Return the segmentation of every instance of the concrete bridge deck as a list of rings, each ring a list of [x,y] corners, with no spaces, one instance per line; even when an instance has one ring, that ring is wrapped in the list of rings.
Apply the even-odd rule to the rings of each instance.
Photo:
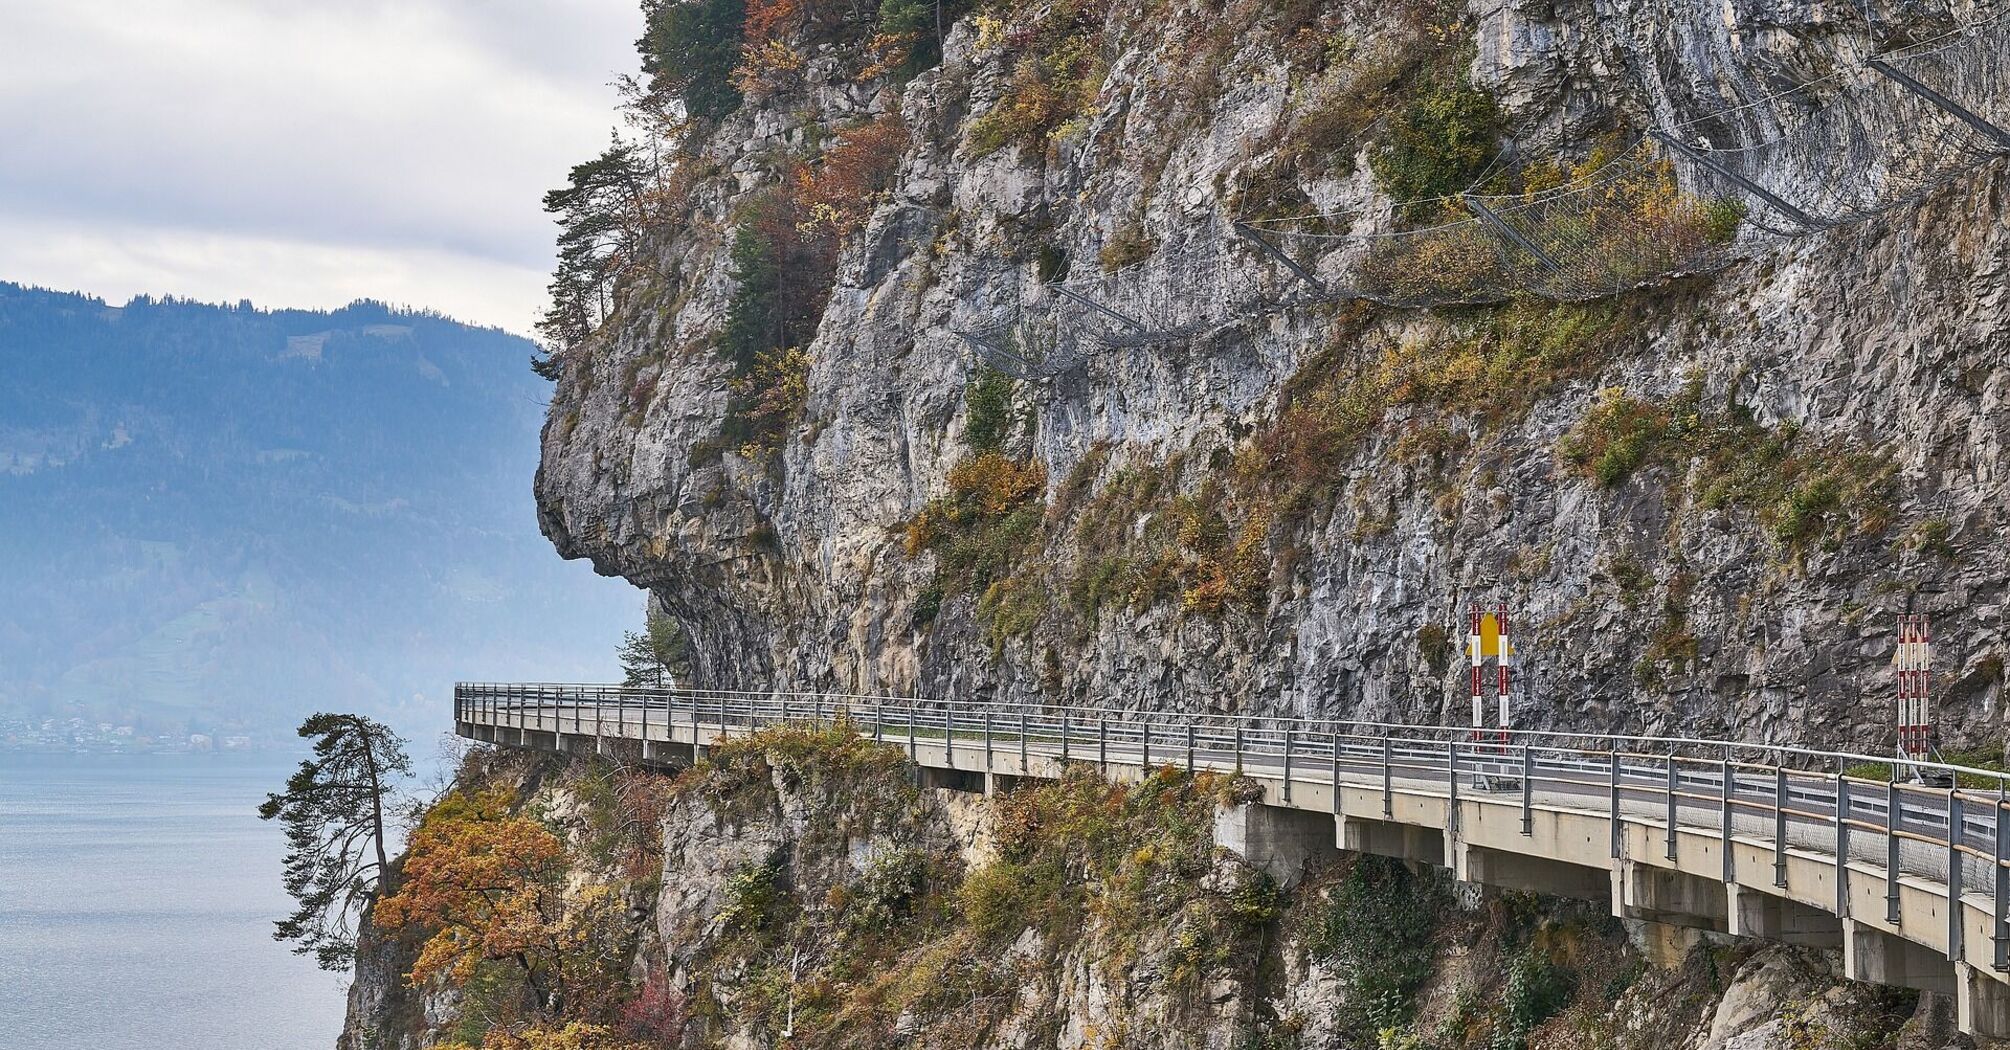
[[[1225,844],[1288,880],[1320,850],[1347,849],[1447,867],[1463,882],[1606,901],[1671,956],[1703,937],[1754,937],[1840,950],[1850,978],[1952,995],[1962,1032],[2010,1039],[2010,823],[2004,774],[1949,766],[1917,766],[1920,774],[1961,777],[1962,788],[1857,778],[1845,771],[1876,756],[1692,739],[1519,732],[1509,739],[1475,739],[1467,729],[1071,707],[1034,707],[819,694],[758,694],[573,685],[461,683],[455,694],[456,732],[474,740],[559,751],[621,749],[648,761],[692,762],[718,741],[782,723],[841,723],[906,750],[929,785],[985,792],[1024,778],[1057,778],[1069,764],[1093,764],[1112,780],[1137,780],[1159,766],[1242,773],[1262,787],[1262,801],[1224,815],[1218,831]]]

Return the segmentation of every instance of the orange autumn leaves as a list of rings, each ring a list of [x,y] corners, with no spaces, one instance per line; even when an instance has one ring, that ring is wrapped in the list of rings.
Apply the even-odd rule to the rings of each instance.
[[[568,886],[569,859],[562,839],[538,821],[511,812],[509,792],[493,789],[473,794],[453,793],[433,808],[411,838],[396,892],[378,903],[373,921],[384,928],[419,928],[429,932],[408,978],[415,986],[443,976],[452,983],[465,983],[482,961],[507,961],[519,967],[530,990],[545,1004],[570,1002],[570,993],[589,986],[598,972],[595,944],[604,925],[618,920],[618,906],[608,886]]]
[[[841,240],[863,228],[884,193],[910,137],[898,114],[891,114],[838,132],[836,142],[827,148],[815,165],[801,165],[793,172],[795,202],[807,217],[805,233],[821,227]]]

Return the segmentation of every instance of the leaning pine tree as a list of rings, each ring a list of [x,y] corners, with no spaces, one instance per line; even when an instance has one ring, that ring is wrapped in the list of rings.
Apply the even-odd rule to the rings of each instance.
[[[274,939],[295,942],[296,954],[313,954],[322,969],[343,970],[353,961],[357,920],[388,866],[385,813],[389,785],[412,770],[403,740],[382,723],[354,714],[315,713],[298,728],[300,737],[314,739],[313,757],[303,761],[282,792],[270,794],[259,810],[262,819],[282,821],[288,838],[283,878],[286,889],[299,904],[293,914],[275,924]]]

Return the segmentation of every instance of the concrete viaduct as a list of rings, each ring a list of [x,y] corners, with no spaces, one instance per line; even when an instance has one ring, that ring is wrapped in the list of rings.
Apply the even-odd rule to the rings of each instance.
[[[1461,728],[1068,707],[1037,707],[826,694],[662,690],[586,685],[460,683],[455,692],[455,731],[463,737],[515,747],[629,754],[648,762],[690,763],[718,741],[782,723],[839,723],[908,751],[925,786],[990,792],[1026,778],[1057,778],[1069,764],[1092,763],[1111,780],[1132,781],[1161,766],[1240,773],[1262,787],[1261,801],[1221,813],[1217,841],[1289,882],[1319,852],[1341,848],[1443,867],[1464,883],[1607,901],[1652,953],[1670,961],[1701,938],[1750,937],[1839,950],[1851,979],[1952,995],[1963,1033],[2010,1039],[2010,823],[2004,773],[1948,766],[1916,766],[1874,779],[1856,775],[1880,757],[1726,741],[1536,732],[1480,741]]]

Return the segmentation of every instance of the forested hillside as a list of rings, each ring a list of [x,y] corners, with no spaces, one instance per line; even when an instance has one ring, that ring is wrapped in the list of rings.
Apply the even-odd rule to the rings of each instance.
[[[640,620],[634,592],[552,558],[536,532],[527,483],[546,388],[524,368],[534,348],[526,339],[428,314],[362,302],[334,312],[276,311],[140,298],[120,308],[86,297],[0,283],[0,593],[0,719],[14,720],[15,743],[47,743],[38,726],[47,717],[134,726],[137,735],[274,735],[319,706],[380,711],[408,724],[436,724],[453,678],[492,673],[606,676],[620,631]]]

